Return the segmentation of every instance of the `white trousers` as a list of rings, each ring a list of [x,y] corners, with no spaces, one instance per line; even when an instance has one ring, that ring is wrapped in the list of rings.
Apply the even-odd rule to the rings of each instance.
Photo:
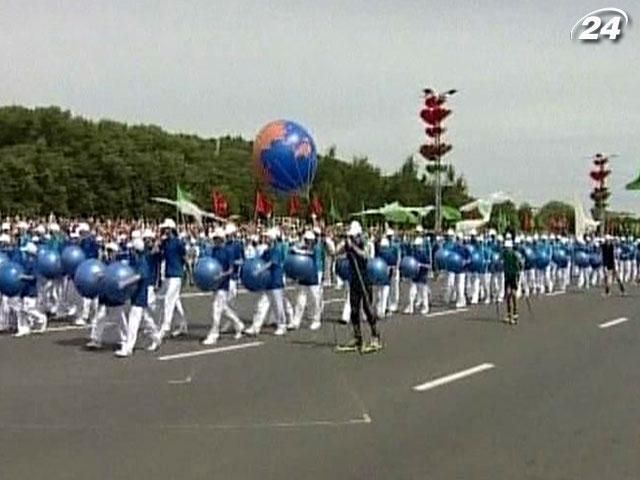
[[[313,285],[309,286],[300,286],[296,300],[292,322],[292,326],[299,327],[302,321],[307,305],[309,305],[309,316],[312,322],[317,323],[321,321],[322,310],[323,306],[322,301],[322,292],[321,285]],[[312,301],[309,303],[309,297]]]
[[[220,325],[223,314],[233,322],[236,332],[242,332],[244,329],[244,325],[234,310],[229,306],[229,292],[221,289],[214,292],[212,304],[212,325],[207,337],[218,339],[220,332]]]
[[[38,309],[38,302],[36,297],[24,297],[22,300],[22,307],[19,312],[17,320],[17,333],[28,333],[34,326],[38,326],[39,328],[46,329],[47,323],[47,316]]]
[[[377,317],[381,319],[385,317],[388,308],[388,304],[390,291],[390,285],[384,285],[375,287],[376,297],[376,309]]]
[[[399,268],[396,266],[393,271],[390,281],[390,290],[388,302],[388,310],[394,314],[398,309],[400,292],[400,275]]]
[[[286,317],[284,303],[284,293],[283,289],[276,289],[263,292],[257,302],[253,318],[253,329],[257,332],[259,332],[263,325],[270,310],[272,309],[277,326],[286,326]]]
[[[466,306],[465,286],[466,278],[466,273],[455,274],[456,285],[457,289],[456,308],[462,308]]]
[[[100,343],[103,341],[104,331],[107,325],[111,321],[116,326],[118,334],[118,342],[122,345],[126,345],[127,339],[127,317],[123,306],[106,307],[105,305],[100,305],[91,323],[91,329],[90,336],[91,340]]]
[[[166,332],[170,331],[174,314],[176,309],[180,317],[181,326],[186,324],[186,320],[183,307],[180,298],[182,278],[178,277],[171,277],[166,279],[167,281],[167,287],[164,302],[164,313],[161,331]]]
[[[420,313],[424,315],[428,314],[430,309],[429,302],[429,286],[425,283],[420,283],[412,282],[409,289],[409,303],[404,313],[413,314],[416,308],[420,308]]]
[[[146,308],[138,306],[132,306],[129,311],[128,319],[125,325],[125,334],[126,340],[123,344],[122,349],[132,355],[137,340],[138,332],[141,325],[145,334],[150,338],[154,338],[158,336],[159,332],[155,323]]]
[[[456,277],[455,273],[451,272],[447,272],[447,278],[445,290],[445,295],[444,302],[447,304],[451,303],[455,300],[456,296]]]

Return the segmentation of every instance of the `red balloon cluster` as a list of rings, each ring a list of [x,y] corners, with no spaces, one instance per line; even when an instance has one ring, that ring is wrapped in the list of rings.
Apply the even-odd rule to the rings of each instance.
[[[608,205],[608,200],[611,194],[606,184],[607,177],[612,173],[608,166],[609,159],[605,155],[598,153],[592,158],[593,167],[589,173],[590,177],[594,182],[594,187],[590,195],[591,198],[594,202],[595,209],[601,213]]]
[[[446,102],[447,96],[442,94],[437,94],[429,90],[425,90],[425,94],[424,105],[420,112],[420,117],[427,125],[425,132],[428,141],[420,147],[420,154],[428,161],[433,162],[437,162],[433,170],[437,168],[443,156],[452,150],[452,145],[444,142],[442,138],[447,129],[442,126],[442,122],[453,112],[446,107]]]

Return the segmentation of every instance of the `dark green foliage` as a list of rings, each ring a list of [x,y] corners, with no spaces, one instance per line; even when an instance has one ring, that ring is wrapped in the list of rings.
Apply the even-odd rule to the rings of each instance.
[[[20,107],[2,107],[0,111],[0,210],[3,214],[47,214],[51,212],[62,215],[159,216],[167,213],[169,207],[149,201],[152,196],[175,198],[176,183],[192,194],[195,200],[204,210],[210,210],[212,189],[218,189],[228,197],[231,212],[249,219],[252,215],[256,185],[251,162],[251,143],[239,137],[226,136],[219,139],[205,139],[192,135],[170,134],[155,126],[133,126],[106,120],[95,122],[86,120],[55,107],[31,109]],[[365,158],[357,158],[348,163],[335,158],[336,148],[332,147],[326,156],[321,157],[312,193],[319,195],[328,212],[332,198],[336,208],[341,215],[368,207],[376,207],[395,200],[405,205],[420,206],[433,203],[433,177],[427,173],[419,177],[416,165],[410,158],[394,175],[385,176]],[[451,170],[442,176],[449,177],[443,196],[445,204],[459,206],[469,199],[465,182]],[[284,210],[285,199],[279,199],[279,212]]]

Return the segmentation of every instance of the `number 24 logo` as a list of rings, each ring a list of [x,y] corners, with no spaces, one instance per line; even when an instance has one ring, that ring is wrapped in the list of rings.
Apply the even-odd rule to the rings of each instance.
[[[607,37],[615,42],[622,33],[622,20],[624,17],[626,27],[629,21],[627,13],[622,10],[615,8],[603,8],[589,13],[578,20],[571,30],[571,39],[573,39],[575,29],[580,25],[587,28],[579,35],[578,39],[582,41],[598,41],[601,35]],[[603,25],[603,19],[597,14],[608,13],[614,15]]]

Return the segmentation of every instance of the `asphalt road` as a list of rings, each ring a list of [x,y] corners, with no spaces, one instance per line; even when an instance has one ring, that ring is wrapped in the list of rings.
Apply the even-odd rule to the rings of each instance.
[[[497,322],[495,305],[428,317],[396,315],[381,326],[386,349],[375,355],[333,354],[334,331],[346,340],[348,328],[328,322],[319,332],[299,331],[281,339],[266,334],[237,342],[225,338],[215,347],[201,347],[197,340],[205,335],[209,318],[207,297],[184,299],[192,325],[189,338],[166,342],[156,354],[138,350],[132,359],[118,360],[108,351],[94,353],[83,350],[85,331],[70,329],[22,339],[0,336],[0,480],[29,479],[289,479],[640,479],[640,412],[636,403],[640,398],[640,293],[633,288],[630,296],[603,299],[596,291],[545,297],[533,301],[533,315],[522,305],[521,323],[515,328]],[[253,298],[244,294],[239,300],[241,316],[248,317]],[[327,304],[327,318],[338,318],[340,302]]]

